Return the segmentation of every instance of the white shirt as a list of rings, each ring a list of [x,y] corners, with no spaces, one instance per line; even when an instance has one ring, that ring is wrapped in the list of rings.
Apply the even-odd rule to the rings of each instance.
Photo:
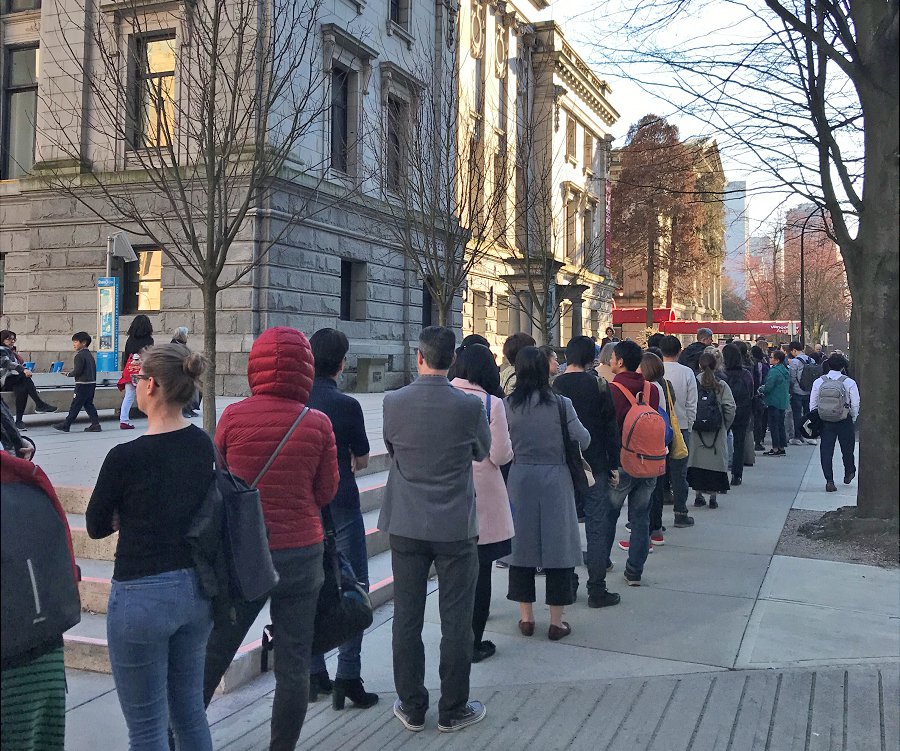
[[[675,413],[681,430],[690,430],[696,418],[698,392],[696,377],[692,369],[677,362],[664,361],[665,377],[672,384],[673,394],[675,398]]]
[[[848,376],[844,382],[849,398],[849,410],[851,418],[856,421],[859,415],[860,407],[860,396],[857,383],[853,379]],[[843,374],[839,371],[831,370],[816,380],[811,388],[810,399],[810,411],[817,409],[819,397],[819,392],[825,378],[836,380],[840,378]]]

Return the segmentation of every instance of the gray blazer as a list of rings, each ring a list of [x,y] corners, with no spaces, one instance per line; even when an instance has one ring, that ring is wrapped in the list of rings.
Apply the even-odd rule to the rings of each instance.
[[[478,534],[472,467],[472,461],[480,461],[488,456],[491,444],[490,428],[481,398],[455,389],[444,376],[421,376],[410,385],[385,395],[383,403],[383,433],[387,450],[393,458],[378,523],[379,529],[391,534],[419,540],[446,542],[475,538]]]

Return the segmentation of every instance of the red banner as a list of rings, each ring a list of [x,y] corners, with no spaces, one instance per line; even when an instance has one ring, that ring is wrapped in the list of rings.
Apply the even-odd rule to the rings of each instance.
[[[605,227],[604,235],[605,265],[606,269],[611,269],[611,203],[612,185],[608,178],[605,182]]]

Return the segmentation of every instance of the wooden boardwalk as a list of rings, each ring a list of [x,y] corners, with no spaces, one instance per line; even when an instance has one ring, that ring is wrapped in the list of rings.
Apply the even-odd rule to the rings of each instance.
[[[680,676],[495,687],[472,693],[487,704],[488,714],[484,722],[456,734],[440,734],[436,728],[436,708],[429,711],[425,732],[414,734],[404,729],[391,713],[392,696],[383,696],[376,709],[333,711],[326,699],[311,705],[298,749],[325,751],[378,751],[382,749],[459,749],[467,751],[514,749],[613,751],[896,751],[900,746],[900,663],[810,669],[728,671]],[[227,751],[263,751],[268,748],[272,692],[246,705],[233,704],[213,725],[214,746]]]

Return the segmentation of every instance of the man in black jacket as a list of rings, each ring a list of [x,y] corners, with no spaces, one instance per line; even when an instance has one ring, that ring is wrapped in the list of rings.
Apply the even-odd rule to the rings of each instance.
[[[681,364],[691,368],[695,373],[699,373],[699,359],[706,347],[713,344],[713,332],[708,328],[703,327],[697,330],[697,341],[691,344],[682,351],[678,361]]]
[[[554,389],[571,400],[579,419],[591,434],[591,443],[583,454],[594,474],[597,483],[583,497],[587,545],[586,562],[589,577],[587,585],[589,607],[596,608],[618,604],[621,598],[618,594],[607,591],[605,581],[608,551],[604,549],[601,533],[601,519],[604,514],[619,514],[611,507],[609,477],[611,472],[618,469],[620,448],[615,411],[608,382],[587,370],[594,360],[595,344],[588,336],[578,336],[569,341],[566,350],[566,371],[555,379]]]

